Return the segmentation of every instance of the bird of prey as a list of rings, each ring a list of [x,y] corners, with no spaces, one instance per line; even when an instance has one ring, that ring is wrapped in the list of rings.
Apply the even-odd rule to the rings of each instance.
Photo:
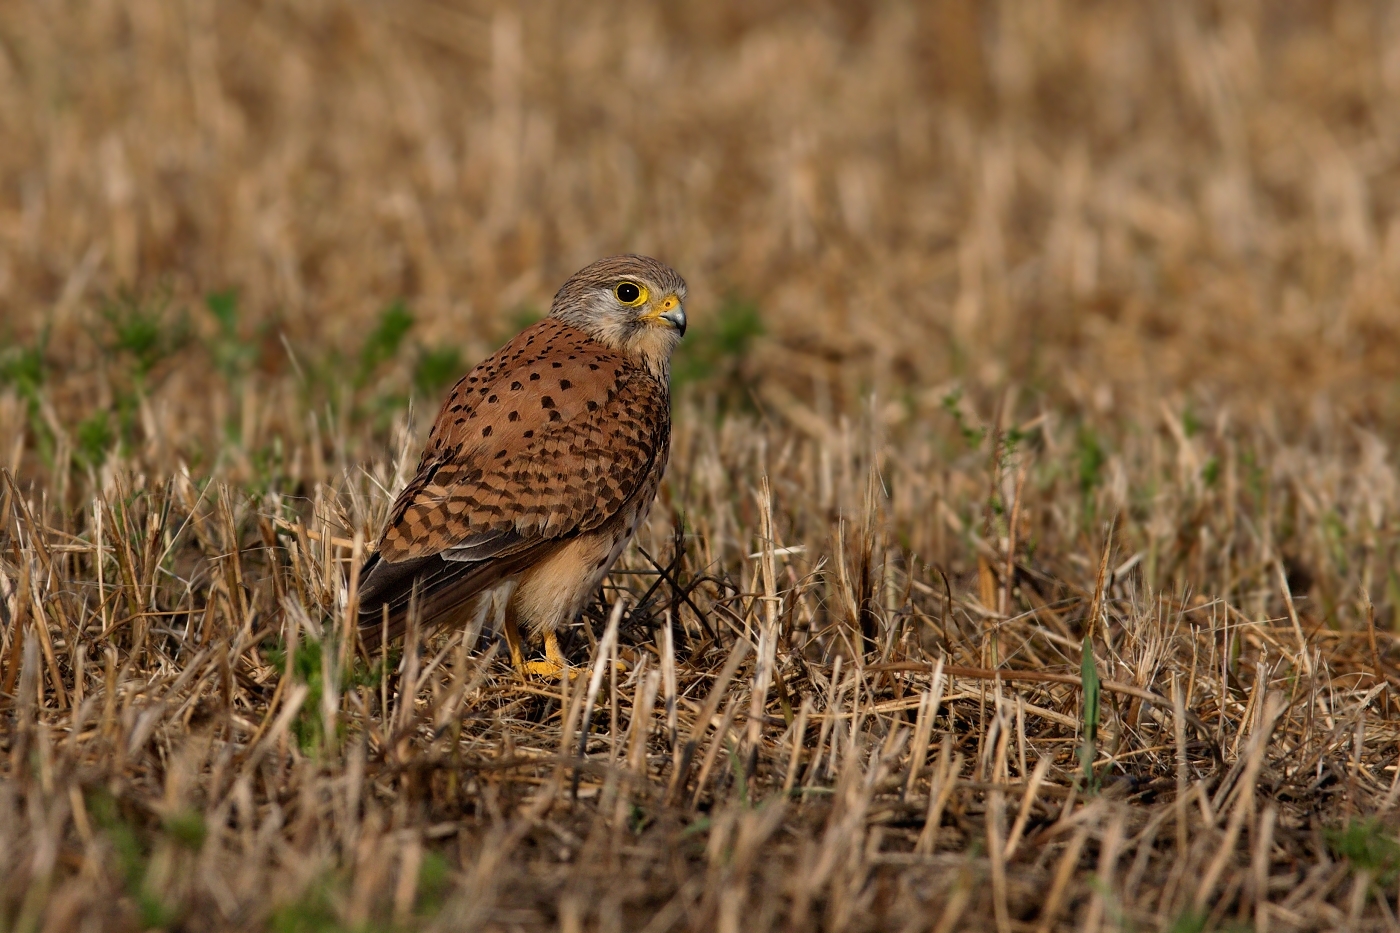
[[[460,380],[445,401],[430,432],[416,472],[393,505],[376,550],[362,567],[359,614],[361,639],[369,651],[404,632],[411,605],[426,629],[460,620],[488,594],[506,593],[504,630],[517,671],[554,674],[564,667],[554,631],[577,615],[648,514],[667,463],[670,437],[669,360],[686,328],[684,280],[667,265],[646,256],[624,255],[599,260],[572,276],[555,295],[548,317],[524,330]],[[535,637],[543,636],[548,661],[525,665],[520,646],[521,624]]]

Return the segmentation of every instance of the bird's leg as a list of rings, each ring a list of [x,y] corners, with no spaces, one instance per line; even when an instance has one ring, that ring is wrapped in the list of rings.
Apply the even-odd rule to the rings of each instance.
[[[548,630],[544,636],[544,644],[546,660],[529,662],[524,668],[526,672],[540,676],[559,680],[565,672],[569,672],[569,676],[573,675],[559,647],[557,637],[553,630]]]
[[[502,616],[502,628],[510,653],[512,665],[522,678],[527,671],[522,652],[520,635],[515,613],[507,609]]]
[[[555,664],[562,670],[568,666],[566,661],[563,656],[559,646],[556,634],[552,629],[544,635],[544,643],[546,658],[551,662]]]

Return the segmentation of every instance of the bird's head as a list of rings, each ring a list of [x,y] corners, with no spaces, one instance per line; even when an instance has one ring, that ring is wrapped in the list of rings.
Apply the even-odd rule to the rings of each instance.
[[[638,255],[620,255],[599,260],[574,274],[555,295],[549,315],[577,327],[605,345],[633,356],[661,379],[668,378],[670,357],[687,328],[684,304],[686,285],[681,276],[668,266],[652,258]]]

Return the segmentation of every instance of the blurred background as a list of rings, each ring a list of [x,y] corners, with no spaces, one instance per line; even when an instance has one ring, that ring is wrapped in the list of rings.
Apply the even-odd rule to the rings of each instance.
[[[690,281],[693,336],[680,381],[740,373],[742,403],[797,423],[860,407],[872,393],[888,426],[946,417],[950,390],[989,419],[999,393],[1013,386],[1021,415],[1064,404],[1112,422],[1154,420],[1162,400],[1297,430],[1339,412],[1394,434],[1399,358],[1400,19],[1388,4],[1357,2],[1102,3],[1026,2],[454,4],[430,2],[96,0],[0,6],[0,438],[46,435],[95,451],[118,440],[208,448],[230,418],[256,434],[305,428],[290,406],[262,402],[244,418],[224,381],[255,378],[259,394],[299,393],[318,378],[429,395],[546,306],[564,277],[601,254],[641,250],[673,263]],[[114,413],[106,428],[78,429],[101,409]]]
[[[1091,831],[1075,894],[1140,929],[1202,929],[1193,911],[1231,879],[1211,926],[1240,892],[1286,895],[1299,928],[1349,929],[1400,862],[1390,831],[1363,827],[1349,850],[1322,826],[1394,805],[1392,692],[1400,684],[1400,6],[1367,0],[0,0],[0,691],[39,704],[1,733],[15,791],[0,786],[0,912],[33,929],[108,923],[119,897],[140,906],[141,928],[240,928],[287,904],[329,921],[276,929],[407,928],[416,871],[462,866],[462,903],[546,906],[632,899],[644,874],[661,912],[758,925],[797,887],[836,917],[915,930],[954,883],[991,930],[992,890],[980,867],[1000,796],[934,817],[916,845],[945,861],[886,861],[853,796],[813,786],[877,748],[903,748],[881,717],[921,702],[860,659],[1081,671],[1082,642],[1106,680],[1185,695],[1227,754],[1193,745],[1202,819],[1187,848],[1183,720],[1176,741],[1114,702],[1112,753],[1133,782],[1135,817],[1075,812],[1073,855],[1053,855],[1079,787],[1073,749],[1081,730],[1077,693],[1018,706],[1019,750],[1008,719],[943,700],[977,781],[1033,754],[1058,760],[1012,884],[1025,921]],[[805,785],[818,791],[755,856],[777,825],[739,786],[715,822],[707,868],[674,813],[634,849],[622,825],[573,822],[578,836],[472,836],[499,819],[470,761],[438,783],[438,737],[459,751],[555,754],[560,718],[498,677],[408,752],[407,732],[378,732],[367,780],[364,753],[337,763],[336,715],[368,732],[416,717],[341,699],[330,651],[357,531],[372,543],[447,385],[546,309],[570,274],[621,251],[649,253],[688,279],[689,329],[674,368],[674,449],[658,505],[565,650],[586,664],[614,594],[631,594],[622,640],[629,650],[657,643],[661,613],[679,620],[682,688],[711,696],[691,736],[703,737],[730,674],[711,687],[730,640],[765,627],[784,712],[825,716]],[[162,840],[147,875],[121,839],[107,855],[61,842],[81,782],[100,782]],[[771,895],[691,915],[680,858],[712,894],[754,865]],[[1290,695],[1286,737],[1268,746],[1267,799],[1250,797],[1276,688]],[[734,680],[692,804],[737,711],[760,710]],[[418,821],[461,820],[458,840],[419,850]],[[469,670],[463,650],[434,672],[432,708]],[[1111,879],[1120,841],[1137,850],[1120,915]],[[1248,812],[1252,867],[1221,875]],[[764,781],[790,760],[768,727]]]

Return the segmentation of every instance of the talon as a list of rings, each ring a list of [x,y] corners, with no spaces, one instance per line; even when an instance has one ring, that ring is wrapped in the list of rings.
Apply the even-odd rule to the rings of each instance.
[[[559,647],[557,636],[552,630],[545,633],[544,638],[545,660],[525,662],[523,654],[521,635],[516,618],[509,612],[503,621],[503,634],[509,646],[511,663],[518,677],[522,680],[532,676],[558,680],[563,672],[568,671],[570,679],[574,678],[578,672],[570,668]]]
[[[556,680],[566,673],[570,680],[578,677],[579,671],[570,667],[559,647],[556,634],[552,630],[544,635],[545,660],[528,662],[517,666],[522,676],[527,674]]]
[[[560,675],[567,671],[571,680],[578,672],[566,667],[562,667],[548,660],[529,662],[524,665],[523,673],[549,679],[560,679]]]

